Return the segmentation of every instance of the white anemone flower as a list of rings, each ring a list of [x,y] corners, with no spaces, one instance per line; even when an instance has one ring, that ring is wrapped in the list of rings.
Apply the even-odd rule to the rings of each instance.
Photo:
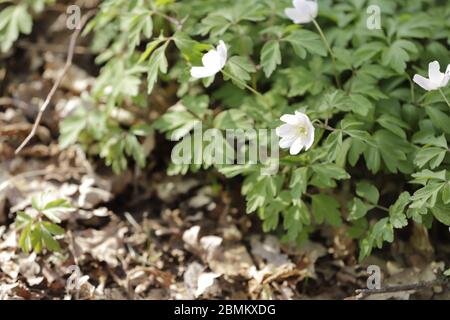
[[[285,14],[296,24],[303,24],[310,23],[313,19],[317,17],[318,13],[318,3],[314,0],[293,0],[293,8],[285,8]]]
[[[299,153],[304,148],[306,152],[312,145],[314,141],[315,132],[314,127],[312,123],[307,115],[301,112],[296,111],[295,114],[287,114],[283,115],[280,120],[286,123],[276,128],[276,133],[281,139],[279,143],[280,148],[286,149],[290,147],[290,154],[295,155]]]
[[[227,59],[227,48],[224,42],[221,39],[216,49],[213,49],[208,52],[202,57],[202,61],[203,65],[202,67],[191,67],[191,76],[198,79],[213,76],[217,73],[222,70],[226,63]]]
[[[450,79],[450,65],[448,65],[445,73],[440,73],[440,65],[438,61],[434,61],[429,64],[429,70],[428,74],[429,78],[428,79],[420,75],[416,74],[413,79],[414,82],[427,91],[436,90],[441,88],[447,86]]]

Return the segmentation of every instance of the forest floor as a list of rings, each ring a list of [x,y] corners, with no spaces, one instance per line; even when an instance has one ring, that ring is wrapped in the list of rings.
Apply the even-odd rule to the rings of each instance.
[[[11,53],[0,58],[0,299],[358,299],[355,290],[367,288],[367,267],[372,264],[381,268],[383,287],[419,284],[411,290],[366,295],[371,299],[450,299],[450,293],[441,286],[419,285],[437,280],[435,270],[442,270],[449,261],[448,230],[441,228],[430,233],[419,225],[410,225],[404,234],[399,234],[394,244],[376,252],[361,265],[357,263],[358,244],[347,236],[344,229],[324,228],[314,233],[312,239],[299,247],[282,244],[276,235],[263,233],[257,215],[245,215],[245,203],[240,197],[240,180],[223,180],[215,175],[215,183],[208,173],[171,178],[165,174],[169,151],[161,136],[149,136],[150,153],[147,166],[143,171],[132,167],[120,175],[115,175],[97,158],[89,158],[78,145],[61,151],[57,145],[59,121],[72,111],[73,102],[89,89],[98,70],[93,63],[93,58],[83,41],[77,46],[74,63],[55,95],[31,143],[17,156],[13,152],[30,131],[38,111],[64,64],[68,35],[47,19],[38,23],[32,36],[20,41]],[[31,197],[44,192],[69,199],[77,210],[63,217],[64,237],[59,240],[63,250],[57,254],[24,254],[18,247],[17,233],[13,224],[16,212],[30,207]],[[66,286],[77,275],[81,287]]]

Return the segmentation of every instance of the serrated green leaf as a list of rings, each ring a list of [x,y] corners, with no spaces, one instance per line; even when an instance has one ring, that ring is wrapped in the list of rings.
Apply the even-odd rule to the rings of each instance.
[[[159,71],[164,74],[167,73],[168,63],[165,55],[165,51],[167,47],[168,41],[154,51],[150,58],[148,63],[147,78],[147,90],[149,94],[153,91],[154,84],[156,83],[158,76]]]
[[[378,189],[367,181],[361,181],[357,183],[356,190],[357,195],[365,199],[371,203],[372,204],[377,204],[379,200],[379,193]]]
[[[292,46],[295,52],[300,58],[304,59],[308,51],[312,55],[326,56],[327,52],[319,36],[315,33],[308,30],[294,30],[287,36],[282,40],[289,42]]]
[[[280,45],[278,41],[274,40],[269,40],[263,47],[261,51],[261,64],[263,68],[265,74],[268,79],[275,70],[278,65],[281,64],[281,56]]]
[[[340,206],[334,197],[326,195],[318,194],[320,195],[314,195],[310,198],[312,198],[312,209],[315,219],[318,224],[321,224],[325,221],[331,225],[338,227],[342,224],[341,212],[339,211]]]

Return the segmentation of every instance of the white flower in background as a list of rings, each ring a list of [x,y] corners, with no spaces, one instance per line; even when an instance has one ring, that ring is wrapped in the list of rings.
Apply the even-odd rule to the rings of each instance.
[[[276,133],[281,139],[279,143],[280,148],[286,149],[290,147],[290,154],[295,155],[299,153],[304,147],[306,152],[312,145],[314,141],[315,132],[314,127],[312,123],[307,115],[301,112],[296,111],[295,114],[287,114],[283,115],[280,120],[286,123],[276,128]]]
[[[413,79],[413,81],[427,91],[436,90],[446,86],[450,79],[450,65],[448,65],[445,73],[440,73],[440,65],[438,61],[434,61],[429,64],[429,70],[428,74],[429,78],[428,79],[420,75],[416,74]]]
[[[203,67],[191,67],[191,76],[195,78],[204,78],[212,76],[222,70],[226,63],[227,59],[227,48],[224,42],[221,40],[218,45],[216,49],[211,50],[204,55],[202,58]]]
[[[317,17],[318,13],[318,3],[314,0],[293,0],[293,4],[294,8],[286,8],[285,13],[294,23],[299,24],[305,24],[310,22]]]

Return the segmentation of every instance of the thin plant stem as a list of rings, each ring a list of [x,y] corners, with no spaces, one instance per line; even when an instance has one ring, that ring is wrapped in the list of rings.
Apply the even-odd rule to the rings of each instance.
[[[254,94],[262,99],[267,105],[267,107],[271,108],[270,107],[270,103],[265,96],[255,89],[247,84],[243,81],[235,77],[227,72],[223,70],[222,69],[222,74],[234,80],[240,84],[248,90]]]
[[[337,73],[337,67],[336,58],[334,53],[320,26],[314,18],[312,21],[315,27],[319,33],[322,40],[331,57],[333,65],[334,65],[334,74],[336,83],[339,88],[341,88],[341,85],[339,77]]]
[[[238,79],[232,75],[227,72],[223,70],[221,72],[226,76],[234,80],[239,83],[243,86],[248,90],[255,94],[256,95],[260,97],[264,97],[262,94],[250,86],[245,83],[245,82]]]
[[[450,107],[450,102],[449,102],[441,88],[438,89],[440,93],[444,99],[447,105]]]

